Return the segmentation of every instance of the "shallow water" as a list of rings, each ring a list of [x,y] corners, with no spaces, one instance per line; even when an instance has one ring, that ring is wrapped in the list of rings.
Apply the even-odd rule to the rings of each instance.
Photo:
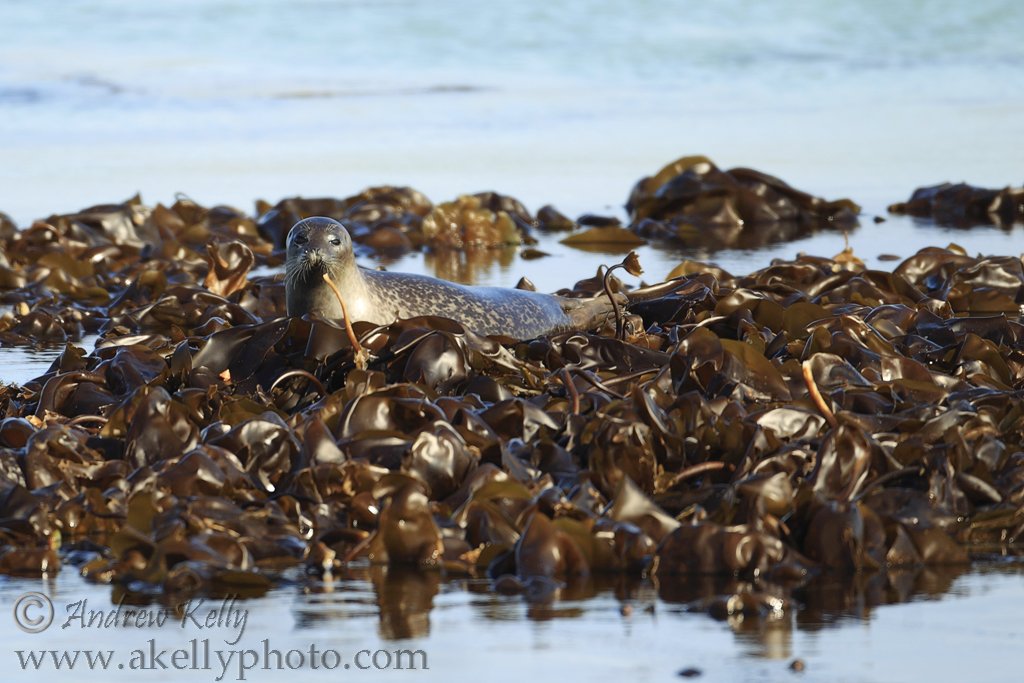
[[[0,347],[0,382],[22,386],[26,383],[46,373],[55,358],[60,354],[64,346],[56,346],[30,347],[14,347],[6,346]],[[98,337],[94,335],[88,335],[81,340],[70,342],[88,352],[93,350]]]
[[[378,183],[411,184],[438,202],[464,192],[492,189],[517,196],[532,209],[551,201],[571,215],[621,206],[635,180],[683,154],[706,153],[725,168],[741,165],[763,169],[815,194],[881,199],[881,205],[904,199],[915,186],[949,180],[997,186],[1022,182],[1024,147],[1011,143],[1024,135],[1023,47],[1024,9],[1012,0],[815,3],[804,0],[713,2],[554,3],[532,0],[514,3],[324,1],[239,3],[227,0],[132,4],[103,0],[76,3],[0,1],[0,149],[0,207],[20,222],[142,192],[148,203],[169,202],[182,190],[204,204],[226,202],[249,208],[257,196],[273,201],[292,194],[344,196]]]
[[[1008,230],[993,226],[977,226],[967,229],[938,226],[933,221],[890,215],[884,223],[875,224],[869,216],[862,216],[860,226],[846,234],[840,231],[827,230],[791,241],[771,243],[756,247],[713,250],[697,246],[689,247],[668,241],[653,241],[638,247],[620,247],[612,245],[595,245],[592,251],[559,244],[560,235],[542,237],[536,248],[550,255],[535,259],[520,259],[517,249],[462,252],[413,253],[396,260],[361,261],[366,266],[384,265],[389,270],[424,273],[464,283],[514,287],[521,277],[527,277],[543,292],[571,286],[576,280],[593,276],[599,266],[616,264],[631,248],[638,252],[645,273],[638,281],[660,282],[683,260],[695,260],[713,264],[735,275],[745,274],[769,265],[775,259],[789,260],[801,253],[831,257],[839,253],[848,245],[869,268],[889,271],[924,246],[958,244],[969,254],[1020,255],[1024,246],[1024,224]]]
[[[213,680],[225,673],[223,680],[278,680],[295,674],[311,680],[334,680],[350,664],[352,673],[388,680],[482,679],[498,681],[547,680],[556,675],[591,681],[677,680],[679,671],[697,669],[702,681],[910,681],[1015,680],[1017,643],[1024,632],[1019,617],[1024,569],[1020,563],[989,561],[967,570],[954,568],[840,579],[818,579],[795,593],[800,609],[772,619],[720,621],[687,608],[697,598],[722,590],[722,583],[701,576],[668,584],[605,578],[566,588],[558,602],[530,604],[521,597],[490,594],[484,580],[443,580],[439,575],[362,569],[328,584],[319,581],[276,588],[263,598],[225,605],[219,598],[190,604],[192,616],[217,608],[225,618],[202,629],[195,621],[174,616],[161,628],[87,627],[73,615],[117,609],[109,587],[87,585],[67,570],[51,581],[0,577],[0,603],[13,604],[27,591],[39,591],[51,598],[56,617],[45,633],[27,634],[17,628],[8,609],[0,621],[8,681],[53,677],[52,661],[32,675],[22,669],[16,651],[113,649],[116,663],[129,663],[133,649],[149,652],[148,640],[155,639],[160,650],[189,649],[191,639],[209,639],[211,648],[256,650],[256,670],[240,672],[237,659],[226,670],[212,654],[210,670],[144,671],[74,669],[75,680]],[[271,654],[269,670],[262,670],[265,638],[271,650],[337,650],[342,664],[336,672],[300,666],[301,674],[280,673]],[[422,650],[429,670],[356,670],[354,656],[362,650]],[[788,668],[798,658],[807,668],[799,675]],[[244,627],[230,610],[247,611]],[[73,603],[85,600],[82,613]]]
[[[0,381],[10,384],[22,385],[46,372],[55,357],[60,353],[60,349],[48,348],[0,347]]]

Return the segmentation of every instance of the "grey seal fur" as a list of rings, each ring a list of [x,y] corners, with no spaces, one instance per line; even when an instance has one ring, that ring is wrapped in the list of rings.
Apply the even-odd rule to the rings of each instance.
[[[522,340],[574,329],[581,329],[606,316],[613,310],[608,298],[576,299],[522,290],[494,287],[466,286],[428,276],[363,269],[356,264],[350,234],[340,222],[326,217],[311,217],[296,222],[287,235],[286,298],[288,316],[299,316],[314,313],[327,320],[340,321],[344,318],[338,299],[322,277],[327,272],[341,293],[351,320],[385,325],[400,319],[422,316],[438,316],[456,320],[478,334],[510,337]]]

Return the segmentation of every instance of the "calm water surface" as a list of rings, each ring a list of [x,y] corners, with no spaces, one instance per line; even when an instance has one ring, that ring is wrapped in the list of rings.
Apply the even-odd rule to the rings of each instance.
[[[967,571],[954,569],[817,580],[794,594],[801,609],[774,619],[724,622],[690,610],[694,600],[724,589],[724,584],[703,577],[665,584],[608,578],[565,588],[558,601],[538,604],[490,593],[486,581],[446,580],[436,574],[389,572],[380,568],[358,570],[329,584],[318,582],[279,587],[260,599],[226,604],[218,598],[188,604],[192,616],[219,609],[224,620],[206,627],[172,614],[163,627],[86,627],[77,615],[116,610],[109,587],[87,585],[65,570],[54,580],[0,579],[0,601],[10,606],[28,591],[42,592],[51,599],[55,617],[47,631],[29,635],[17,628],[8,609],[0,619],[6,680],[53,680],[53,661],[31,674],[22,670],[17,651],[112,649],[115,663],[105,672],[76,667],[74,677],[83,680],[216,680],[279,680],[300,675],[303,680],[337,680],[340,675],[387,680],[525,680],[672,681],[685,669],[697,669],[702,681],[1013,681],[1018,674],[1017,645],[1024,634],[1020,614],[1024,565],[990,560]],[[192,640],[210,640],[210,650],[254,649],[261,658],[265,646],[273,650],[338,651],[342,665],[335,671],[300,666],[297,673],[261,670],[239,671],[237,659],[226,667],[212,654],[210,671],[128,671],[133,650],[149,651],[151,638],[158,650],[190,649]],[[355,670],[355,654],[362,650],[423,650],[429,670]],[[806,664],[802,674],[789,669],[795,658]],[[235,617],[245,611],[244,625]]]
[[[148,202],[170,202],[179,191],[207,204],[225,202],[248,208],[258,196],[273,201],[293,194],[344,196],[378,183],[413,185],[436,201],[488,188],[515,195],[533,209],[551,201],[572,215],[621,206],[636,179],[685,154],[706,153],[724,167],[752,165],[814,193],[887,203],[904,199],[914,187],[952,179],[1000,187],[1024,178],[1024,63],[1024,6],[1014,0],[858,0],[845,3],[663,0],[482,3],[465,0],[300,0],[184,0],[172,3],[77,2],[0,0],[0,208],[21,221],[141,193]]]

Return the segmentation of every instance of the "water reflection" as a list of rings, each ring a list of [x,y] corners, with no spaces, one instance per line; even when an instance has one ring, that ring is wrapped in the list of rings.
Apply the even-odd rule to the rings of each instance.
[[[830,257],[839,253],[848,245],[869,268],[891,271],[902,260],[928,245],[944,246],[953,240],[969,253],[1016,254],[1020,252],[1019,237],[1016,231],[989,225],[980,225],[967,230],[939,225],[932,220],[893,215],[878,225],[864,219],[848,231],[826,226],[811,229],[780,222],[760,228],[708,228],[649,238],[648,244],[635,247],[645,272],[643,279],[650,283],[660,281],[685,259],[711,263],[735,275],[742,275],[767,266],[775,259],[791,260],[801,253]],[[384,265],[388,270],[426,274],[470,284],[513,287],[522,276],[531,280],[539,291],[550,292],[569,286],[578,279],[591,276],[601,267],[617,262],[623,250],[595,245],[593,250],[584,250],[559,243],[560,234],[549,235],[539,234],[540,241],[536,248],[547,256],[527,259],[515,248],[469,252],[409,253],[398,259],[360,260],[366,266]],[[886,260],[889,255],[896,255],[897,261]]]
[[[908,569],[856,574],[823,574],[798,585],[787,585],[710,576],[675,577],[660,581],[623,576],[595,576],[563,583],[540,597],[529,593],[512,597],[492,592],[490,581],[479,579],[444,579],[440,573],[382,567],[353,568],[342,579],[309,584],[293,609],[299,629],[330,628],[333,622],[358,618],[377,618],[379,637],[385,641],[425,638],[431,634],[431,619],[440,595],[464,594],[475,619],[485,622],[510,622],[524,619],[538,623],[565,620],[606,620],[613,607],[620,621],[656,620],[661,612],[680,618],[718,620],[731,631],[741,654],[760,659],[786,659],[794,656],[794,632],[810,633],[872,621],[877,607],[964,595],[958,581],[968,575],[993,573],[1024,574],[1024,563],[1014,562],[964,566]]]
[[[435,250],[423,252],[420,268],[429,275],[464,284],[498,284],[512,287],[514,278],[507,275],[512,271],[546,271],[548,280],[556,272],[564,279],[564,271],[548,256],[562,256],[572,260],[572,271],[578,278],[586,275],[588,270],[617,261],[616,257],[638,248],[636,244],[608,242],[583,243],[569,246],[557,242],[558,236],[543,236],[540,250],[526,250],[515,246],[497,249]],[[639,233],[652,240],[645,250],[651,254],[645,261],[668,261],[683,255],[687,258],[713,259],[720,251],[746,251],[751,265],[760,260],[748,253],[762,251],[770,247],[799,241],[820,233],[833,235],[840,239],[859,230],[859,223],[855,222],[841,228],[825,223],[781,221],[760,225],[714,225],[704,226],[659,224]],[[415,269],[416,253],[397,259],[381,258],[376,262],[389,269],[400,270]],[[552,289],[571,284],[563,281]],[[580,263],[593,264],[581,268]]]
[[[719,620],[732,634],[737,652],[744,657],[767,661],[789,660],[801,654],[795,633],[814,633],[873,621],[877,607],[941,599],[966,593],[959,581],[967,575],[993,573],[1023,574],[1024,564],[1013,562],[966,566],[884,571],[851,575],[823,574],[802,584],[790,586],[707,576],[680,577],[660,582],[625,576],[596,576],[561,584],[538,600],[536,595],[507,596],[494,593],[487,580],[469,579],[442,580],[441,574],[373,567],[354,571],[340,586],[311,591],[297,604],[298,621],[308,627],[330,627],[329,621],[364,614],[371,603],[375,605],[379,636],[386,641],[428,637],[431,632],[431,617],[439,594],[465,594],[475,622],[511,622],[527,620],[540,624],[554,621],[607,622],[609,617],[621,621],[628,632],[633,625],[664,620],[665,613],[677,619]],[[730,613],[721,606],[737,596],[758,596],[768,604],[776,597],[785,609],[742,609]],[[324,609],[323,599],[330,589],[341,609]]]
[[[705,612],[729,625],[745,655],[773,659],[792,657],[793,630],[812,632],[845,625],[852,621],[870,622],[875,608],[925,599],[936,599],[955,593],[953,586],[959,578],[975,570],[965,565],[957,566],[904,569],[852,574],[824,573],[802,584],[791,586],[758,581],[749,582],[719,577],[680,577],[658,583],[658,594],[663,603],[681,605],[684,612]],[[744,606],[761,604],[761,609],[729,609],[739,597]],[[773,599],[786,606],[782,611],[771,610]]]
[[[797,613],[798,626],[803,630],[813,631],[823,629],[852,618],[867,621],[871,619],[874,608],[885,605],[904,603],[919,599],[935,599],[950,593],[955,581],[970,570],[967,566],[943,567],[891,570],[847,577],[831,575],[817,577],[795,591],[794,595],[803,605]]]
[[[914,216],[905,217],[915,229],[929,231],[943,230],[956,232],[965,235],[970,232],[983,233],[987,231],[1009,234],[1022,225],[1022,221],[1014,220],[1007,220],[993,215],[991,220],[985,220],[969,217],[958,217],[939,220],[934,218]]]
[[[427,273],[439,278],[465,284],[475,284],[491,280],[495,265],[502,272],[509,270],[518,259],[518,246],[491,249],[477,248],[469,248],[460,251],[452,250],[432,250],[424,253],[424,262]]]
[[[855,233],[861,225],[856,220],[841,227],[824,222],[777,221],[770,223],[751,225],[711,225],[699,226],[688,224],[655,224],[648,230],[640,233],[650,237],[670,240],[666,247],[688,250],[696,249],[709,256],[726,249],[749,250],[762,250],[773,245],[795,242],[819,233],[839,235]]]
[[[692,577],[660,582],[619,576],[597,576],[560,587],[543,601],[494,593],[488,580],[382,567],[353,567],[327,582],[296,575],[261,598],[239,601],[252,614],[242,647],[258,648],[265,637],[278,649],[303,648],[312,643],[350,653],[363,648],[411,647],[429,652],[432,669],[500,680],[505,670],[522,678],[562,669],[589,680],[627,680],[631,678],[666,680],[687,667],[702,671],[709,680],[779,680],[791,675],[787,667],[796,657],[806,661],[809,674],[819,680],[873,680],[872,667],[885,666],[887,681],[968,679],[972,662],[984,662],[995,670],[1012,671],[1018,616],[1005,606],[1019,603],[1024,594],[1024,562],[987,559],[972,566],[844,576],[822,576],[791,588],[712,577]],[[52,598],[59,615],[74,601],[87,599],[90,609],[108,609],[122,596],[111,587],[84,582],[70,568],[44,581],[0,576],[0,607],[7,607],[8,619],[0,619],[0,633],[9,648],[82,648],[82,631],[51,628],[45,640],[17,629],[10,618],[10,606],[24,591],[41,591]],[[156,635],[166,647],[180,647],[199,633],[174,624],[154,633],[124,627],[102,633],[105,646],[128,651]],[[716,620],[705,608],[722,598],[744,594],[781,595],[788,601],[783,613],[735,614]],[[252,680],[280,680],[280,672],[253,672]],[[949,642],[950,651],[934,651],[936,641]],[[95,675],[82,680],[131,680]]]
[[[430,613],[434,606],[434,599],[441,589],[442,578],[439,573],[399,567],[373,566],[354,569],[337,578],[327,577],[323,580],[306,584],[303,595],[294,610],[297,628],[310,629],[321,627],[335,620],[375,616],[379,619],[378,634],[384,640],[400,640],[427,636],[430,632]]]
[[[429,635],[430,625],[429,617],[434,605],[434,599],[440,590],[441,578],[437,572],[422,572],[412,569],[397,569],[392,568],[386,571],[378,571],[371,573],[379,610],[379,635],[386,640],[405,639]]]
[[[46,373],[54,360],[65,348],[65,344],[44,345],[36,347],[20,346],[0,346],[0,381],[5,383],[23,386]],[[94,349],[99,335],[86,335],[80,341],[70,342],[75,346],[85,349],[87,353]]]

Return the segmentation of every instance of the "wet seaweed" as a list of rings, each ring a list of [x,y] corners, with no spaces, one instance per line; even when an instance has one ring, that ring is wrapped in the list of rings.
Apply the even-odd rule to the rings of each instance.
[[[257,221],[228,208],[205,209],[182,198],[171,207],[147,208],[135,199],[2,232],[10,314],[0,324],[3,343],[65,342],[47,373],[21,387],[0,386],[0,573],[52,574],[87,541],[95,551],[74,566],[85,578],[144,599],[164,600],[196,593],[256,595],[294,575],[339,576],[369,561],[431,582],[443,573],[489,578],[497,592],[521,594],[538,609],[600,575],[652,576],[663,593],[725,620],[773,618],[830,571],[863,576],[967,563],[976,552],[1018,552],[1024,524],[1024,358],[1020,317],[1024,271],[1019,258],[969,256],[955,247],[923,249],[890,272],[871,270],[850,254],[829,258],[802,256],[739,277],[695,261],[681,264],[663,295],[634,303],[622,328],[575,332],[513,343],[478,336],[455,321],[427,316],[379,327],[355,320],[350,333],[315,317],[285,319],[280,278],[250,275],[251,267],[276,263],[277,223],[312,205],[283,203]],[[422,219],[435,209],[406,191],[394,190],[334,207],[376,230],[412,205]],[[528,224],[526,212],[497,194],[478,197],[473,206]],[[692,598],[676,596],[695,575],[734,582]],[[580,296],[602,291],[602,274],[567,290]],[[100,336],[91,354],[71,343],[86,331]],[[849,206],[811,204],[821,217]],[[395,634],[409,631],[399,615],[392,615]]]
[[[965,228],[979,225],[992,224],[1008,230],[1017,222],[1024,222],[1024,187],[1008,187],[1001,189],[987,189],[963,183],[954,184],[946,182],[933,186],[922,187],[915,190],[907,201],[893,204],[887,209],[892,213],[932,219],[942,225]]]
[[[640,236],[668,240],[709,250],[729,248],[753,248],[777,242],[794,240],[823,229],[851,230],[857,227],[860,207],[849,199],[826,200],[796,189],[776,177],[748,168],[739,168],[723,171],[705,156],[686,156],[668,164],[656,173],[637,182],[631,192],[625,207],[630,219],[630,229]]]

